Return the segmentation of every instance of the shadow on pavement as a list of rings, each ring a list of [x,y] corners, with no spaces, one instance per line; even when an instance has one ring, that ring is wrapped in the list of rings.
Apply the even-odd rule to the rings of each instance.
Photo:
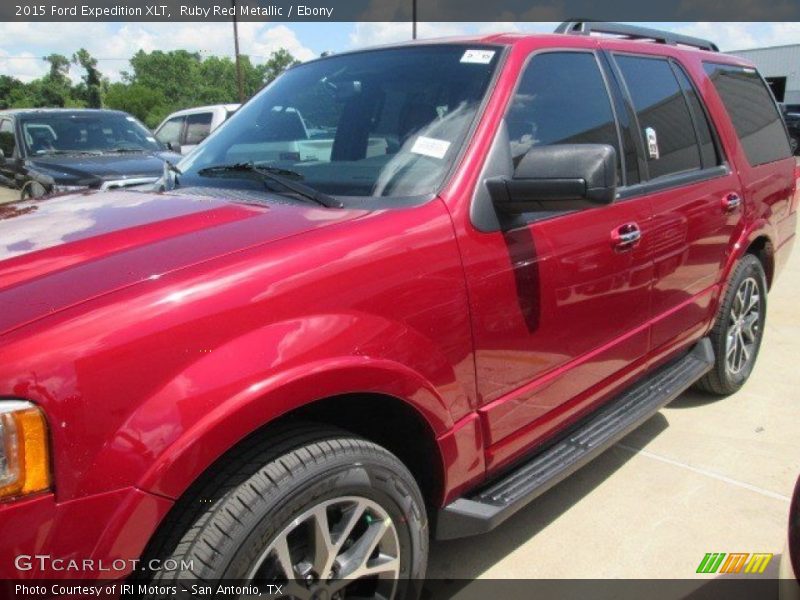
[[[457,593],[489,568],[527,541],[568,510],[621,467],[635,455],[628,452],[616,451],[612,448],[531,503],[495,530],[485,535],[448,541],[434,541],[431,546],[428,579],[423,595],[424,600],[447,598]],[[668,420],[659,412],[637,429],[637,445],[645,444],[657,436],[668,427]]]

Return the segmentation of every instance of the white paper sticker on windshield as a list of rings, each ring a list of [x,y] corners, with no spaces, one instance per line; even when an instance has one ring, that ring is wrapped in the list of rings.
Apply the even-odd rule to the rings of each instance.
[[[461,63],[484,64],[489,64],[495,55],[495,51],[490,50],[470,49],[471,50],[466,50],[460,61]]]
[[[451,144],[449,142],[419,135],[410,151],[414,153],[439,159],[443,159]]]

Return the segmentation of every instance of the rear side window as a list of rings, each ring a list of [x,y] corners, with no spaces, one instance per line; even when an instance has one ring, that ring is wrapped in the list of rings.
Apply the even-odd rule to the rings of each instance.
[[[707,114],[693,86],[687,76],[680,67],[673,65],[677,77],[681,87],[689,104],[697,133],[703,167],[708,168],[719,165],[721,161],[712,132],[711,125],[708,119]]]
[[[754,69],[713,63],[704,63],[705,70],[713,83],[725,106],[741,142],[749,163],[753,166],[769,163],[792,156],[789,141],[776,104],[771,94],[761,78]]]
[[[616,148],[618,160],[618,181],[621,182],[619,140],[614,117],[606,86],[594,54],[579,52],[552,52],[534,56],[524,72],[506,118],[511,146],[511,152],[515,167],[529,149],[535,146],[557,144],[607,144]]]
[[[651,179],[702,168],[701,157],[689,108],[670,64],[664,59],[617,55],[615,57],[632,100],[643,139]]]
[[[192,114],[187,117],[187,122],[185,138],[185,143],[188,145],[198,144],[204,140],[210,133],[213,114],[209,112],[207,113]]]

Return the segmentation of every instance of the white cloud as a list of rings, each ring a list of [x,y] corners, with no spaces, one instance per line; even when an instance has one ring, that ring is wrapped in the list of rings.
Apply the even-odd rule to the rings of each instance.
[[[380,45],[411,40],[412,36],[412,24],[399,22],[358,22],[349,36],[350,45],[357,48],[362,47]],[[420,22],[417,27],[418,38],[425,39],[469,34],[469,26],[464,23],[436,23]]]
[[[145,51],[183,49],[199,52],[205,55],[233,56],[232,24],[228,23],[82,23],[69,24],[57,23],[2,22],[0,26],[0,72],[29,80],[44,74],[48,65],[41,60],[25,59],[15,60],[6,58],[12,56],[42,56],[52,53],[60,53],[69,56],[82,46],[99,59],[99,69],[112,80],[119,80],[122,71],[129,68],[128,59],[140,49]],[[254,62],[262,62],[274,51],[284,48],[300,60],[309,60],[316,54],[301,42],[294,31],[289,26],[247,22],[239,26],[240,52],[253,56]],[[72,67],[70,76],[77,80],[81,74],[80,69]]]
[[[46,73],[48,66],[41,58],[27,52],[13,55],[15,58],[9,58],[10,54],[6,51],[0,48],[0,73],[5,74],[12,74],[22,81],[27,82],[40,77]]]

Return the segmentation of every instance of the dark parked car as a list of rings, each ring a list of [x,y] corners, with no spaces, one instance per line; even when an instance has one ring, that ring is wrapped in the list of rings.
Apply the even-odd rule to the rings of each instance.
[[[152,183],[163,174],[165,160],[178,161],[181,155],[169,153],[137,119],[122,111],[85,109],[24,109],[0,111],[0,185],[19,191],[21,198],[37,197],[53,193],[91,189],[107,189]]]
[[[77,576],[59,569],[67,559],[90,558],[107,570],[82,568],[86,577],[143,578],[147,598],[190,597],[171,588],[231,580],[305,599],[374,598],[412,600],[425,573],[430,535],[445,540],[489,531],[603,451],[694,384],[717,396],[739,391],[753,372],[766,323],[767,295],[795,243],[799,170],[774,98],[750,62],[717,52],[712,42],[629,26],[567,23],[558,30],[581,35],[504,35],[419,43],[334,55],[292,67],[248,102],[160,181],[161,192],[90,192],[0,207],[0,425],[0,579]],[[587,35],[603,26],[617,37]],[[583,533],[602,545],[602,530]]]
[[[792,145],[795,155],[800,156],[800,112],[787,112],[784,116],[791,140]]]

